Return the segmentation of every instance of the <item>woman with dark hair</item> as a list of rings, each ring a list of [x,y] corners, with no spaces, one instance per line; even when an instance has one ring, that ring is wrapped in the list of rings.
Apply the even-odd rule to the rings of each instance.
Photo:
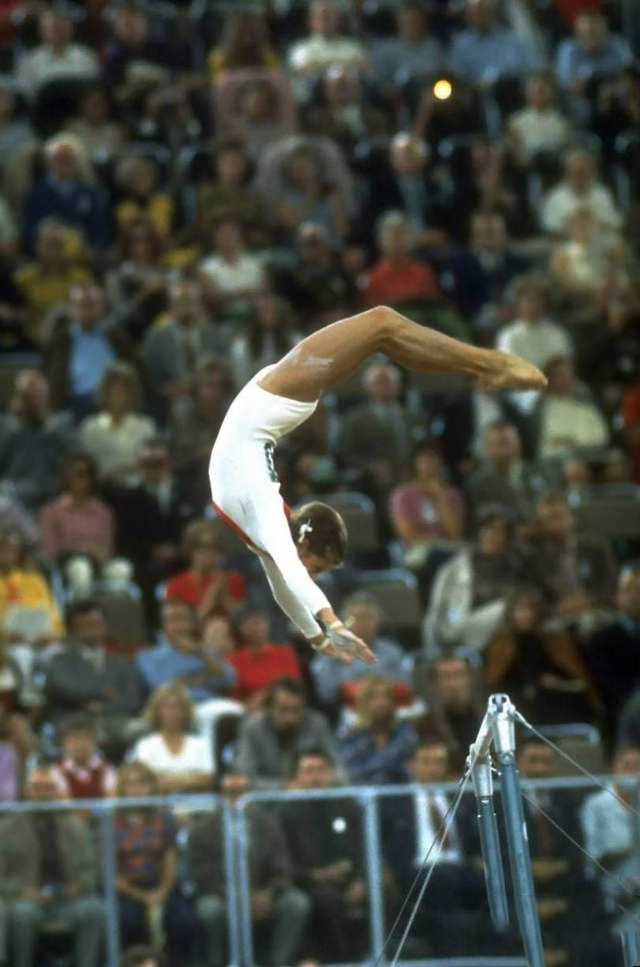
[[[211,51],[208,57],[208,67],[211,77],[217,77],[225,72],[247,68],[276,69],[280,67],[280,59],[270,43],[264,19],[253,10],[232,11],[226,22],[222,43]]]
[[[448,482],[443,458],[436,445],[424,442],[415,449],[412,458],[412,473],[410,481],[395,488],[390,495],[389,506],[390,515],[396,536],[410,549],[430,541],[439,539],[458,540],[462,538],[464,525],[464,501],[459,490]]]
[[[230,362],[235,382],[239,385],[246,383],[257,371],[281,358],[301,337],[294,329],[294,318],[290,305],[283,299],[271,292],[262,292],[256,299],[251,321],[243,333],[238,334],[232,341],[230,349]]]
[[[215,249],[213,253],[202,260],[199,267],[199,276],[206,299],[212,306],[227,308],[241,308],[265,286],[265,277],[262,263],[259,257],[246,250],[243,226],[238,219],[229,216],[222,219],[215,228]]]
[[[170,813],[145,806],[132,806],[117,811],[115,827],[116,853],[116,882],[121,940],[123,946],[150,940],[156,945],[163,946],[166,934],[166,949],[172,967],[185,967],[189,960],[195,921],[188,904],[177,888],[177,825]],[[157,795],[158,789],[155,773],[142,763],[135,762],[121,766],[118,775],[117,796],[123,798],[143,798]]]
[[[114,548],[115,522],[111,510],[97,495],[98,471],[93,457],[86,453],[75,453],[67,459],[63,474],[62,494],[42,507],[41,519],[42,547],[51,560],[59,561],[63,557],[75,554],[87,555],[101,566],[112,558]]]
[[[137,467],[141,447],[157,434],[157,427],[152,418],[136,412],[141,400],[140,380],[137,371],[128,363],[117,361],[108,366],[103,376],[98,395],[100,411],[85,418],[80,427],[79,438],[84,450],[95,462],[100,476],[112,479],[121,479]]]
[[[484,656],[484,681],[489,692],[507,692],[526,717],[537,725],[594,720],[599,711],[599,701],[576,641],[567,631],[555,630],[542,594],[537,588],[525,588],[512,592],[507,601],[503,622],[487,644]]]
[[[106,276],[105,289],[110,305],[127,318],[128,329],[136,336],[141,336],[152,320],[166,306],[168,285],[170,278],[170,267],[166,258],[166,243],[147,214],[141,214],[131,219],[122,232],[120,248],[122,259]]]

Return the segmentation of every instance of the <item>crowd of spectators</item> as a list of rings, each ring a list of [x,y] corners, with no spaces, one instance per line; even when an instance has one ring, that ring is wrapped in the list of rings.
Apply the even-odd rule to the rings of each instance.
[[[157,3],[129,0],[53,3],[11,0],[0,20],[0,797],[40,805],[40,811],[8,813],[0,822],[0,966],[31,967],[73,945],[77,967],[99,967],[106,923],[96,831],[89,811],[46,811],[57,800],[218,792],[232,805],[250,790],[322,790],[341,785],[419,784],[421,791],[384,800],[380,829],[385,911],[394,915],[451,802],[430,785],[458,777],[490,692],[507,691],[527,718],[551,736],[585,736],[610,765],[616,791],[585,798],[531,792],[527,813],[548,965],[606,963],[613,929],[635,919],[624,885],[636,882],[640,861],[625,777],[640,775],[640,194],[640,67],[622,31],[619,3],[594,0],[401,0],[393,2]],[[487,394],[452,379],[404,372],[378,357],[331,395],[275,455],[284,498],[293,505],[314,496],[357,511],[345,567],[322,578],[343,617],[378,656],[374,670],[313,654],[274,607],[259,567],[212,512],[206,475],[209,453],[229,401],[245,381],[315,328],[381,302],[449,335],[520,354],[546,371],[549,391]],[[291,964],[300,956],[339,963],[363,960],[368,950],[368,893],[361,807],[348,795],[247,809],[251,910],[258,963]],[[114,829],[120,938],[126,967],[221,967],[226,961],[225,831],[221,814],[185,800],[176,809],[132,804],[118,812]],[[518,951],[517,938],[489,936],[473,817],[463,804],[438,858],[431,893],[410,938],[417,957]],[[525,778],[549,778],[559,766],[544,742],[525,742],[518,762]],[[608,872],[590,877],[537,807],[570,830]],[[375,589],[396,574],[413,595],[415,619],[400,613]]]

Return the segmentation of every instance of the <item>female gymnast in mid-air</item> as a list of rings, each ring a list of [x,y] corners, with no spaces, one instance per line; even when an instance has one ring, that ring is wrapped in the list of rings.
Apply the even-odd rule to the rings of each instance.
[[[230,405],[214,445],[209,468],[212,497],[216,512],[259,557],[276,601],[315,649],[349,663],[355,658],[371,664],[376,660],[369,647],[342,623],[313,578],[343,562],[348,537],[343,520],[334,509],[321,502],[311,502],[288,514],[274,466],[274,449],[278,440],[311,417],[322,394],[350,377],[368,356],[380,352],[407,369],[468,375],[478,387],[487,391],[506,389],[543,389],[547,380],[537,368],[519,357],[497,351],[471,346],[417,324],[391,308],[380,306],[334,323],[306,337],[278,362],[264,368],[247,383]]]

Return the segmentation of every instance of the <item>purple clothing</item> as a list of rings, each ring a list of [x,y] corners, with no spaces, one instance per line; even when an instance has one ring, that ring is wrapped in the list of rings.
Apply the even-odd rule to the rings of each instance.
[[[18,757],[15,749],[9,742],[0,742],[0,802],[14,801],[18,800]]]
[[[447,538],[436,506],[422,490],[417,483],[408,483],[396,487],[391,493],[389,503],[389,510],[392,521],[395,527],[397,519],[401,517],[409,519],[417,534],[426,539]],[[461,517],[464,511],[464,505],[461,495],[455,487],[447,486],[445,490],[447,500],[451,508]]]

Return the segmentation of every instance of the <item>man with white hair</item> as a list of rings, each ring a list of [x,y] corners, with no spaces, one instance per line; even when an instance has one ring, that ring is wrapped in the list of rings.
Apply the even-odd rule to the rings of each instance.
[[[53,80],[87,80],[98,79],[100,72],[100,65],[94,52],[87,47],[73,42],[73,23],[69,16],[59,10],[48,8],[41,13],[39,21],[40,44],[22,58],[17,68],[17,78],[34,97],[42,86]]]
[[[377,225],[377,239],[381,257],[373,266],[368,274],[366,290],[366,302],[371,305],[382,304],[397,304],[410,299],[431,299],[438,295],[439,287],[435,274],[427,262],[412,257],[411,252],[413,237],[407,218],[402,212],[389,211],[380,218]]]
[[[23,220],[24,239],[29,247],[33,245],[38,224],[45,218],[53,217],[78,230],[87,244],[98,249],[103,249],[108,241],[108,219],[106,199],[103,191],[90,182],[87,176],[88,163],[79,140],[71,134],[63,133],[50,138],[45,144],[44,157],[46,169],[44,176],[33,185],[26,198]]]

